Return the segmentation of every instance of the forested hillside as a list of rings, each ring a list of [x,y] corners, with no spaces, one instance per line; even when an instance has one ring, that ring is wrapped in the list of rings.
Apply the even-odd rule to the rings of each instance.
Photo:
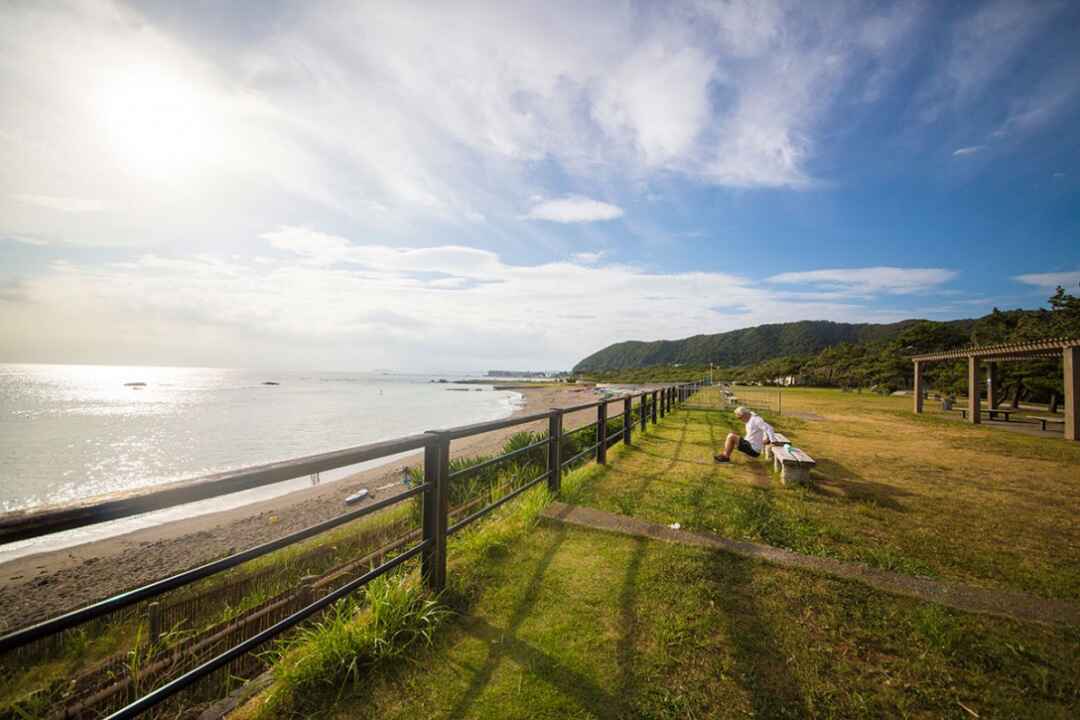
[[[911,355],[946,350],[973,344],[990,344],[1050,338],[1080,337],[1080,299],[1059,288],[1048,301],[1049,309],[995,311],[979,319],[942,322],[915,320],[888,325],[855,326],[870,340],[843,340],[813,352],[785,352],[780,340],[772,348],[755,348],[755,352],[769,355],[767,359],[728,366],[714,372],[715,379],[769,383],[784,377],[796,377],[798,384],[831,387],[868,387],[884,392],[910,387],[912,371]],[[1060,359],[1001,363],[1001,382],[1007,399],[1014,404],[1026,398],[1050,403],[1054,407],[1063,390]],[[708,362],[718,362],[715,356],[691,361],[664,361],[646,367],[610,368],[580,373],[597,380],[615,382],[640,382],[686,380],[708,376]],[[834,323],[794,323],[786,325],[774,325],[666,343],[675,345],[712,340],[718,345],[770,336],[793,342],[798,333],[786,334],[774,329],[801,326],[838,326]],[[966,392],[966,365],[961,362],[932,363],[927,369],[927,384],[936,391],[948,393]],[[579,368],[601,355],[624,346],[655,345],[659,343],[619,343],[579,363]],[[810,342],[823,342],[824,333]],[[613,356],[605,361],[619,364]]]
[[[711,335],[699,335],[679,340],[646,342],[632,341],[616,343],[585,358],[574,367],[576,373],[598,372],[674,364],[731,367],[747,365],[779,357],[812,354],[843,343],[861,344],[895,338],[911,327],[926,321],[907,320],[890,324],[854,324],[825,321],[807,321],[764,325]],[[975,321],[957,320],[940,324],[966,335]]]

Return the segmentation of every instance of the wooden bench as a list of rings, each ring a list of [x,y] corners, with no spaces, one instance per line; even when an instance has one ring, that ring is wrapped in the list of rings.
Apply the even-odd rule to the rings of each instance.
[[[980,412],[988,415],[990,420],[996,420],[998,415],[1003,415],[1006,422],[1010,421],[1010,415],[1016,413],[1016,410],[1012,410],[981,408]],[[959,411],[963,419],[966,419],[968,408],[960,408]]]
[[[1047,423],[1051,423],[1064,425],[1064,418],[1044,417],[1046,416],[1026,415],[1027,418],[1040,422],[1042,431],[1047,431]]]
[[[771,449],[774,462],[774,469],[780,472],[783,485],[810,485],[812,481],[810,475],[810,471],[817,463],[802,450],[795,448],[789,450],[783,446],[776,446]]]
[[[765,459],[770,459],[772,448],[790,443],[790,440],[783,435],[784,434],[774,432],[774,437],[776,441],[774,444],[766,444],[762,454]]]

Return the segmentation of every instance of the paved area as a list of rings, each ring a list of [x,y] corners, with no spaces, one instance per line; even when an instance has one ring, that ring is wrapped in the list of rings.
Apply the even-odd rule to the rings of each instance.
[[[713,534],[674,529],[632,517],[589,508],[554,502],[544,512],[545,521],[657,540],[710,548],[795,569],[807,570],[863,583],[882,591],[940,604],[960,610],[997,616],[1028,622],[1036,622],[1055,625],[1080,625],[1080,605],[1060,600],[1043,598],[1021,593],[986,589],[961,583],[934,580],[875,569],[864,564],[802,554],[767,545],[728,539]]]

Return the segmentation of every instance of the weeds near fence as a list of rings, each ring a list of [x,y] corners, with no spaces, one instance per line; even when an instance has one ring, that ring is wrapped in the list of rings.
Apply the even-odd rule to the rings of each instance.
[[[476,593],[490,581],[491,558],[506,552],[532,530],[551,497],[543,483],[497,511],[483,523],[473,524],[452,538],[447,590],[436,600],[424,592],[417,573],[397,572],[372,582],[366,594],[338,602],[321,620],[274,649],[274,680],[271,688],[239,710],[237,720],[258,720],[304,714],[354,689],[361,679],[393,660],[408,656],[420,647],[432,644],[439,626],[455,614],[466,611]],[[578,473],[568,473],[562,481],[573,489]]]
[[[451,614],[449,610],[427,595],[415,575],[398,574],[379,578],[369,584],[361,597],[347,597],[337,602],[320,621],[300,631],[293,639],[282,644],[274,654],[275,685],[265,699],[263,714],[267,717],[275,717],[286,711],[295,711],[302,708],[309,694],[336,690],[339,696],[350,685],[358,685],[363,674],[379,664],[398,657],[419,645],[431,645],[436,628]]]

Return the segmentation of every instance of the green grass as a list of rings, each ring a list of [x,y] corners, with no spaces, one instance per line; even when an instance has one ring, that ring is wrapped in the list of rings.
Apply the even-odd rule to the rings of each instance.
[[[437,627],[451,614],[449,610],[426,596],[417,583],[405,575],[380,577],[368,584],[361,593],[340,600],[316,623],[303,629],[280,649],[273,670],[278,681],[266,696],[262,713],[272,717],[304,706],[308,695],[330,692],[340,694],[351,686],[355,689],[367,674],[382,664],[399,658],[418,645],[430,645]]]
[[[484,583],[473,595],[468,611],[445,626],[432,647],[419,649],[405,661],[371,673],[359,684],[347,683],[302,708],[304,716],[332,718],[473,718],[968,717],[960,702],[985,717],[1073,717],[1080,701],[1078,631],[1032,626],[965,614],[872,591],[862,586],[685,547],[580,530],[541,526],[511,546],[491,545],[483,563]]]
[[[737,454],[731,465],[717,465],[711,460],[727,433],[743,429],[728,411],[679,410],[629,448],[619,450],[607,467],[591,466],[580,490],[567,501],[735,538],[756,541],[815,555],[862,561],[887,570],[944,578],[1072,600],[1080,599],[1080,525],[1074,518],[1080,503],[1080,444],[1010,433],[996,428],[969,426],[932,415],[918,417],[904,411],[911,399],[817,390],[785,391],[784,410],[818,418],[812,421],[789,416],[768,416],[774,425],[818,460],[813,489],[783,487],[767,463]]]
[[[398,718],[592,718],[889,717],[935,718],[1004,717],[1072,718],[1080,708],[1080,628],[1049,627],[963,613],[920,601],[890,596],[859,584],[744,560],[727,554],[535,522],[548,496],[539,488],[451,542],[450,587],[443,599],[456,612],[433,639],[352,683],[347,673],[331,673],[323,691],[304,694],[304,703],[267,712],[266,694],[253,699],[237,717]],[[789,504],[815,500],[814,493],[735,483],[707,483],[694,473],[753,473],[747,482],[760,480],[757,469],[689,463],[689,453],[710,450],[708,423],[693,430],[695,412],[679,413],[636,440],[637,447],[614,450],[609,467],[587,466],[564,479],[564,499],[621,502],[625,510],[645,515],[696,509],[702,527],[722,521],[731,532],[827,553],[836,545],[860,547],[857,525],[830,524]],[[909,571],[921,565],[888,543],[860,546],[880,566]],[[867,497],[860,500],[870,517],[890,508]],[[635,461],[653,470],[647,476],[620,472]],[[740,492],[716,495],[715,486],[733,486]]]

